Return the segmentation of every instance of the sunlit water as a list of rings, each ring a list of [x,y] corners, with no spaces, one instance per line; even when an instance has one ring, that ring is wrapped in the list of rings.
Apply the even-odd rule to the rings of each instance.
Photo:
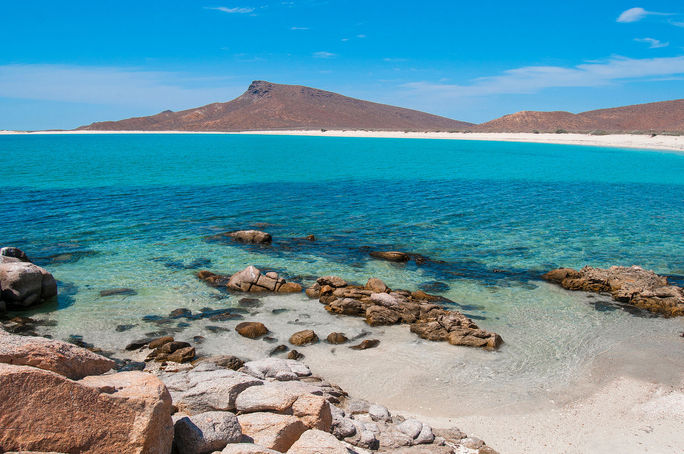
[[[639,264],[684,282],[684,154],[555,145],[465,141],[210,135],[144,135],[48,136],[0,136],[0,207],[0,244],[22,247],[34,261],[50,270],[60,282],[59,301],[42,306],[35,316],[58,322],[47,331],[59,339],[80,334],[87,341],[113,351],[146,334],[172,331],[179,340],[201,335],[208,340],[197,347],[202,354],[220,353],[257,358],[298,330],[313,327],[323,339],[330,331],[342,331],[351,337],[367,331],[383,341],[377,349],[360,352],[324,344],[299,349],[313,369],[373,400],[449,415],[484,407],[503,406],[562,389],[586,372],[597,354],[632,349],[667,353],[673,372],[684,363],[679,333],[683,321],[654,318],[614,304],[605,296],[568,292],[539,280],[540,274],[556,266],[602,266]],[[370,328],[360,319],[330,316],[317,301],[298,295],[266,297],[258,307],[242,308],[245,319],[265,322],[277,343],[243,340],[232,331],[237,321],[179,320],[159,325],[141,318],[147,315],[167,315],[171,310],[237,307],[240,296],[209,288],[193,276],[201,268],[229,275],[249,264],[276,271],[307,286],[319,275],[334,274],[362,284],[371,276],[382,278],[393,288],[423,289],[446,296],[484,328],[500,333],[507,343],[496,353],[421,341],[406,326]],[[206,237],[218,232],[257,227],[273,234],[273,245],[265,247],[206,241]],[[371,259],[367,253],[373,249],[415,252],[436,260],[422,265],[398,265]],[[136,294],[100,297],[100,291],[120,287],[133,289]],[[295,239],[313,233],[316,243]],[[118,325],[135,325],[120,333]]]

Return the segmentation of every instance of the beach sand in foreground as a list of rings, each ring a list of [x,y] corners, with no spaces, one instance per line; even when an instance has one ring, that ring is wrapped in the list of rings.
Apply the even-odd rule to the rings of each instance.
[[[429,132],[373,131],[353,130],[279,130],[275,131],[208,132],[178,131],[37,131],[33,132],[13,131],[0,131],[0,135],[53,134],[239,134],[272,135],[319,136],[330,137],[389,138],[435,139],[495,141],[560,144],[659,150],[684,152],[684,136],[621,134],[597,135],[569,133],[565,134],[543,133],[538,134],[528,133],[485,133]]]

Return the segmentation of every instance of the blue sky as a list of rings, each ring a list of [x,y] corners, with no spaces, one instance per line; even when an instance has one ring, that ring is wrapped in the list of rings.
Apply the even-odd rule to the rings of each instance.
[[[307,85],[365,99],[423,110],[461,120],[479,122],[520,110],[583,110],[684,97],[684,3],[680,1],[425,1],[370,1],[146,0],[106,2],[84,1],[3,0],[0,21],[0,129],[70,128],[96,121],[153,114],[166,109],[178,110],[231,99],[241,94],[253,79]]]

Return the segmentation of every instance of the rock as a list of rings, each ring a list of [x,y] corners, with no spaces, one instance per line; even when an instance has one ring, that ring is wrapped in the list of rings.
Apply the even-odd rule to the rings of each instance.
[[[414,419],[408,419],[403,422],[396,427],[401,432],[413,439],[416,439],[421,432],[423,427],[423,423]]]
[[[351,349],[358,350],[363,350],[376,347],[380,344],[380,340],[376,339],[365,339],[367,340],[363,340],[360,344],[353,346],[348,347]]]
[[[212,411],[182,418],[175,422],[174,429],[174,443],[178,452],[185,454],[202,454],[223,449],[227,444],[240,442],[242,438],[242,431],[237,418],[232,412],[218,411]]]
[[[372,251],[370,253],[371,257],[375,258],[389,261],[394,262],[407,262],[410,258],[408,254],[402,252],[396,251]]]
[[[342,333],[333,332],[328,335],[326,339],[328,343],[333,344],[342,344],[347,342],[348,338]]]
[[[386,407],[379,405],[369,405],[368,413],[373,421],[391,422],[391,416],[389,411]]]
[[[157,349],[159,353],[168,353],[166,354],[172,353],[180,349],[189,347],[191,346],[189,343],[180,341],[173,341],[165,343],[159,347]]]
[[[344,444],[339,441],[331,434],[320,430],[312,429],[303,433],[300,437],[290,448],[286,454],[348,454],[349,452]]]
[[[280,412],[288,412],[300,395],[293,389],[280,382],[268,382],[261,386],[256,386],[248,388],[239,394],[236,400],[236,409],[243,413],[247,413],[267,411]]]
[[[173,362],[180,363],[184,363],[192,361],[194,358],[196,353],[194,347],[189,346],[178,349],[171,353],[167,355],[166,359]]]
[[[80,381],[73,381],[58,374],[31,367],[0,364],[0,428],[13,428],[9,430],[0,429],[0,446],[6,451],[19,450],[71,452],[151,453],[165,454],[170,452],[173,436],[173,427],[171,417],[171,399],[162,382],[150,374],[139,372],[127,372],[87,377]]]
[[[301,346],[316,343],[320,340],[313,330],[304,330],[295,333],[290,337],[289,342],[294,345]]]
[[[389,289],[385,283],[381,280],[377,278],[370,278],[367,282],[364,288],[371,291],[375,293],[386,293]]]
[[[244,366],[244,371],[248,374],[261,379],[270,378],[275,378],[279,372],[290,372],[295,374],[299,377],[306,377],[311,375],[310,369],[305,365],[297,361],[289,359],[271,358],[267,358],[259,360],[246,362]]]
[[[667,278],[637,266],[627,267],[614,266],[607,269],[594,268],[586,266],[578,271],[567,268],[560,268],[544,274],[542,278],[548,281],[558,284],[567,289],[603,293],[610,293],[614,300],[624,303],[628,303],[645,310],[668,317],[675,316],[684,316],[684,288],[668,284]]]
[[[100,291],[100,296],[102,297],[118,295],[122,295],[129,296],[136,295],[137,293],[134,289],[126,288],[117,288],[113,289],[109,289]]]
[[[330,405],[327,400],[323,397],[310,394],[301,394],[292,405],[292,411],[293,415],[299,418],[308,428],[317,429],[327,432],[331,432],[332,418]]]
[[[256,444],[285,453],[299,438],[308,429],[296,416],[259,412],[261,413],[251,413],[238,416],[238,420],[242,429],[243,434],[250,437]]]
[[[236,325],[235,329],[241,336],[246,337],[251,339],[255,339],[268,333],[269,331],[263,323],[257,322],[243,322]]]
[[[15,306],[20,308],[24,308],[33,305],[51,298],[57,296],[57,284],[53,276],[44,269],[28,262],[20,262],[10,262],[0,263],[0,300],[4,300],[8,307]]]
[[[441,301],[445,299],[441,296],[429,294],[421,290],[416,291],[411,293],[412,298],[419,300],[425,300],[431,302]]]
[[[282,454],[277,451],[270,449],[266,448],[262,446],[250,443],[239,443],[235,444],[228,444],[221,452],[221,454]]]
[[[318,299],[320,296],[320,291],[321,287],[318,283],[314,283],[314,284],[306,289],[305,292],[308,297],[314,299]]]
[[[366,322],[371,326],[376,326],[391,325],[399,323],[401,321],[401,317],[397,312],[380,305],[375,305],[370,307],[366,311]]]
[[[296,350],[292,350],[288,353],[287,357],[288,359],[293,360],[299,360],[303,358],[305,356]]]
[[[372,293],[370,296],[370,300],[377,305],[380,305],[392,309],[396,309],[399,305],[399,300],[395,296],[385,293]]]
[[[275,348],[270,351],[269,356],[271,356],[282,353],[287,352],[289,349],[289,347],[283,344],[276,346]]]
[[[32,262],[27,256],[25,252],[18,248],[14,247],[4,247],[0,249],[0,256],[15,258],[22,262]]]
[[[253,244],[268,244],[272,242],[272,238],[271,235],[265,232],[257,230],[241,230],[239,231],[229,232],[228,236],[237,242]]]
[[[116,362],[85,349],[63,341],[46,339],[42,337],[20,336],[7,333],[0,328],[0,363],[31,366],[51,371],[72,379],[79,379],[89,375],[97,375],[102,374],[114,368]]]
[[[443,438],[451,443],[460,443],[460,439],[461,440],[467,437],[467,435],[456,427],[446,429],[434,429],[433,432],[435,436]]]
[[[461,444],[467,448],[472,449],[478,449],[482,448],[485,444],[484,441],[476,437],[468,437],[461,440]]]
[[[189,318],[192,316],[192,312],[189,309],[185,308],[179,308],[174,310],[169,313],[169,318],[173,319],[182,318]]]
[[[156,349],[164,345],[165,344],[174,342],[174,338],[171,336],[163,336],[152,340],[147,344],[150,349]]]
[[[435,438],[430,426],[426,424],[423,424],[420,432],[416,438],[415,436],[414,443],[417,444],[429,444],[433,442]]]
[[[286,283],[282,284],[278,290],[278,293],[298,293],[302,291],[302,287],[300,284],[292,282],[284,282]]]
[[[329,286],[334,288],[338,288],[345,287],[349,284],[341,278],[337,276],[324,276],[318,278],[316,282],[321,286]]]
[[[343,298],[341,299],[336,299],[329,303],[325,308],[327,310],[333,313],[347,315],[361,315],[365,314],[365,310],[363,304],[358,300],[350,298]]]
[[[488,446],[483,446],[478,450],[478,454],[498,454],[498,452],[492,448]]]
[[[130,343],[126,345],[125,350],[128,351],[138,350],[139,349],[148,346],[149,343],[155,339],[153,338],[143,338],[145,339],[140,339],[133,341]]]
[[[349,414],[353,415],[360,414],[364,414],[369,412],[370,403],[364,400],[354,399],[348,399],[346,409]]]
[[[221,275],[213,273],[207,270],[202,270],[196,273],[196,275],[200,280],[213,287],[218,287],[227,285],[229,280],[230,276]]]
[[[200,413],[210,411],[234,411],[236,399],[240,393],[253,386],[262,385],[262,381],[250,375],[240,372],[226,369],[204,371],[192,370],[165,375],[163,378],[176,406],[189,414]]]

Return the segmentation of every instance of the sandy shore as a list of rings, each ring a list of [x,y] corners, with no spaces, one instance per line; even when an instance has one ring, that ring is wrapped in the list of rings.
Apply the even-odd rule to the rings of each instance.
[[[647,135],[617,134],[605,135],[543,133],[539,134],[523,133],[471,133],[425,132],[378,131],[348,130],[328,130],[324,132],[320,130],[284,130],[282,131],[257,131],[223,132],[162,131],[37,131],[33,132],[17,131],[0,131],[0,135],[33,134],[182,134],[242,134],[316,136],[335,137],[384,138],[439,139],[485,141],[495,141],[562,144],[607,147],[645,149],[684,152],[684,136],[672,136],[658,135],[654,137]]]

